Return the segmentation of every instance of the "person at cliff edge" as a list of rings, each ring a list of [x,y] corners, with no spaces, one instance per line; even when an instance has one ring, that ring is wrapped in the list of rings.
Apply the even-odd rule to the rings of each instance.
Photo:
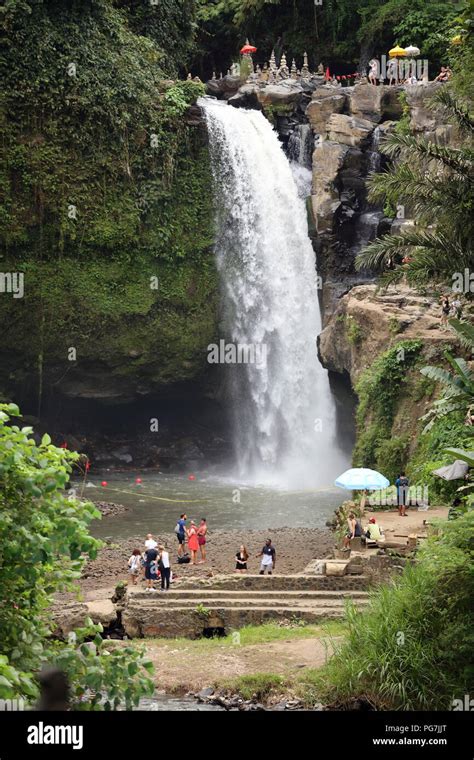
[[[264,575],[265,573],[266,568],[270,576],[275,568],[276,560],[276,553],[275,549],[272,545],[271,539],[267,538],[265,544],[260,553],[255,556],[261,557],[261,568],[259,574]]]

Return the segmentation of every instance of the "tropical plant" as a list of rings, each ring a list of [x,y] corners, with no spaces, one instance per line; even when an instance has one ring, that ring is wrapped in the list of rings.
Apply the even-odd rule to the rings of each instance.
[[[422,419],[428,421],[423,432],[428,431],[436,420],[451,413],[460,411],[466,413],[469,405],[474,403],[474,372],[469,366],[465,359],[461,357],[454,358],[450,351],[445,351],[445,357],[454,373],[440,367],[426,366],[421,369],[421,373],[430,379],[441,384],[444,389],[444,394],[434,404]],[[474,353],[474,326],[456,319],[450,319],[449,324],[462,344]]]
[[[108,701],[113,708],[123,705],[130,707],[137,703],[141,695],[150,693],[154,686],[148,677],[149,665],[140,652],[130,651],[108,652],[100,636],[101,626],[87,625],[67,642],[52,642],[51,637],[55,627],[49,611],[57,592],[74,589],[86,557],[94,558],[101,544],[89,534],[88,524],[101,515],[92,503],[66,497],[64,490],[79,454],[52,446],[50,437],[46,433],[38,444],[34,441],[32,427],[20,427],[13,423],[21,415],[15,404],[0,404],[0,697],[34,699],[38,694],[36,675],[44,663],[54,663],[62,667],[69,678],[73,707],[80,703],[83,709],[102,709]],[[96,635],[95,647],[81,646],[85,638]]]
[[[381,150],[394,161],[387,171],[373,175],[369,182],[369,197],[372,202],[380,201],[403,205],[410,210],[416,221],[414,226],[375,240],[358,255],[355,266],[359,269],[372,269],[382,273],[381,282],[385,286],[406,278],[409,284],[416,286],[439,283],[452,283],[455,273],[464,271],[472,262],[472,242],[474,238],[473,214],[474,206],[474,179],[472,139],[474,132],[474,124],[467,106],[454,97],[448,88],[441,88],[433,99],[432,108],[439,107],[456,126],[463,137],[463,144],[458,148],[439,145],[425,138],[404,134],[390,134],[381,146]]]
[[[451,710],[454,701],[470,691],[474,672],[471,655],[474,639],[472,600],[474,593],[474,512],[469,512],[456,520],[437,524],[435,531],[418,551],[416,564],[406,566],[402,576],[374,591],[367,611],[360,612],[350,603],[347,616],[348,634],[342,643],[335,642],[336,652],[319,674],[315,696],[337,707],[352,704],[355,699],[365,698],[379,709],[425,710]]]

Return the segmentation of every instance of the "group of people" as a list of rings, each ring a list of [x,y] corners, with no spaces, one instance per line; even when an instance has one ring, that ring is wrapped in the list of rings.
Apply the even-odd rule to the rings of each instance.
[[[266,570],[268,575],[272,575],[276,565],[276,551],[270,538],[266,539],[265,544],[260,552],[255,556],[261,560],[259,574],[264,575]],[[236,560],[235,573],[246,573],[248,569],[247,565],[250,555],[245,545],[241,545],[236,554]]]
[[[134,549],[129,559],[128,563],[129,581],[131,585],[136,585],[141,572],[146,582],[145,591],[155,591],[153,583],[159,579],[161,580],[161,592],[169,591],[172,574],[169,553],[165,545],[157,543],[151,534],[148,534],[145,543],[145,549],[143,552],[138,549]]]
[[[417,77],[415,71],[415,66],[407,67],[406,62],[400,63],[397,58],[393,58],[387,62],[386,76],[388,80],[389,85],[397,85],[401,84],[410,85],[415,85],[428,80],[427,70],[422,80]],[[376,86],[378,79],[382,85],[386,79],[381,77],[379,62],[375,58],[369,61],[368,79],[371,85]],[[447,66],[442,66],[440,72],[433,81],[438,82],[448,82],[452,75],[452,70]],[[406,76],[402,75],[405,73],[409,74]]]
[[[437,81],[444,82],[449,81],[452,75],[452,71],[449,67],[441,66],[441,68],[440,72],[434,80],[435,82]]]
[[[201,564],[206,562],[206,538],[208,529],[206,518],[202,518],[198,527],[194,521],[190,519],[189,527],[187,527],[187,515],[183,512],[178,520],[175,528],[175,532],[178,542],[178,557],[185,557],[185,546],[187,541],[189,551],[191,556],[190,560],[190,564]],[[198,561],[198,552],[200,552],[201,557]]]
[[[356,516],[355,512],[351,511],[348,516],[347,521],[347,530],[343,542],[345,548],[349,547],[353,538],[360,537],[364,542],[368,539],[375,542],[379,540],[383,537],[383,530],[374,517],[370,518],[368,526],[363,530],[360,520]],[[409,493],[410,482],[405,472],[401,472],[395,480],[395,485],[397,493],[397,504],[399,516],[408,516],[406,511],[410,500]]]
[[[171,568],[170,555],[165,543],[158,544],[152,534],[147,534],[144,550],[134,549],[128,561],[129,585],[136,585],[141,575],[146,582],[145,591],[154,591],[154,585],[155,581],[161,581],[161,591],[168,591],[173,577]],[[186,527],[187,517],[185,513],[180,516],[175,529],[178,542],[178,563],[188,559],[191,564],[199,564],[206,561],[206,549],[207,523],[203,517],[198,527],[192,519]],[[266,571],[270,576],[275,569],[276,561],[276,551],[269,537],[256,557],[260,559],[259,575],[264,575]],[[245,545],[241,545],[235,556],[235,573],[247,573],[250,554]],[[186,541],[191,555],[190,559],[185,549]],[[201,552],[201,560],[197,561],[198,550]]]
[[[363,541],[367,542],[367,540],[375,542],[383,538],[383,530],[374,517],[371,517],[368,524],[364,530],[360,521],[356,516],[354,512],[350,512],[347,519],[348,528],[343,542],[344,548],[349,548],[353,538],[360,537]]]
[[[448,325],[448,319],[454,317],[461,320],[463,308],[461,300],[457,295],[450,301],[450,297],[446,294],[441,296],[440,295],[441,309],[441,323],[444,329],[447,329]]]

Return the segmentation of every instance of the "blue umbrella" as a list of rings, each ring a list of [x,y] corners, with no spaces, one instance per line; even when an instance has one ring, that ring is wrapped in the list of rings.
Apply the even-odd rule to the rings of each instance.
[[[346,471],[335,480],[335,485],[348,490],[380,490],[386,488],[391,484],[385,476],[378,472],[367,468],[353,468]]]

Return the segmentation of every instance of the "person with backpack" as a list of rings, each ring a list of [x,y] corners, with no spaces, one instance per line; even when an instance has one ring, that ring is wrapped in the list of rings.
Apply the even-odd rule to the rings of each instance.
[[[156,548],[151,548],[146,550],[145,555],[145,572],[146,586],[145,591],[155,592],[153,585],[154,581],[156,581],[158,576],[158,568],[157,564],[158,552]]]
[[[402,472],[396,480],[395,485],[397,489],[397,503],[400,516],[407,516],[406,511],[408,499],[409,480],[403,472]]]
[[[175,532],[177,539],[179,543],[178,552],[178,558],[184,556],[185,552],[186,530],[186,526],[187,516],[184,512],[178,520],[175,528]]]

